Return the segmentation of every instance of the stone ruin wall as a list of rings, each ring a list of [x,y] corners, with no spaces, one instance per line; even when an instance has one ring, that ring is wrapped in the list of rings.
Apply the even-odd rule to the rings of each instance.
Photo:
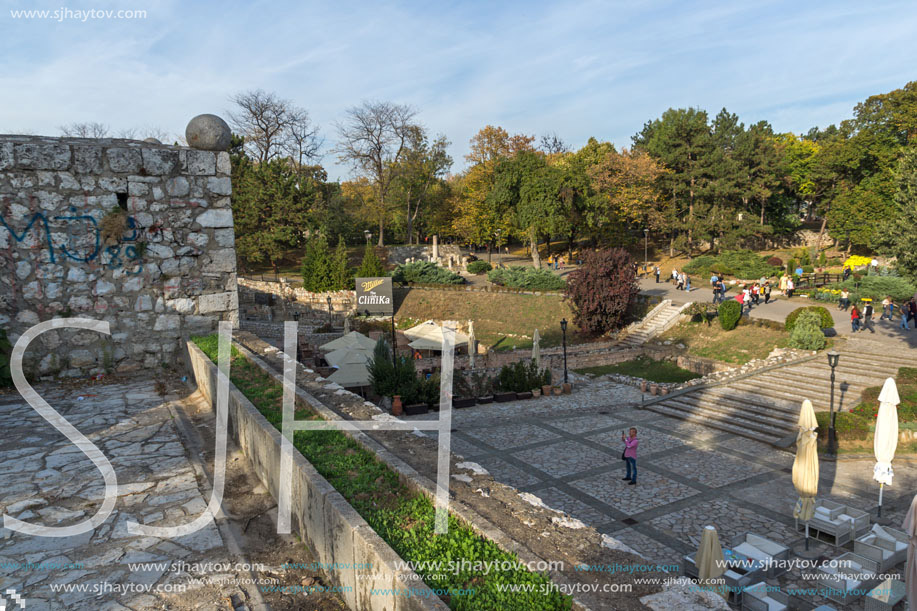
[[[52,330],[33,341],[26,355],[26,374],[74,376],[158,367],[176,361],[185,336],[214,332],[220,319],[239,323],[229,154],[127,140],[59,138],[0,135],[0,326],[13,342],[33,324],[57,317],[78,317],[109,321],[111,337],[90,331]]]

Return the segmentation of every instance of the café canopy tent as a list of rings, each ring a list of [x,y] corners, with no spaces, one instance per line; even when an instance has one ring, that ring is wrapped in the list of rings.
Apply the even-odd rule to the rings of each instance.
[[[344,388],[370,385],[368,368],[368,364],[372,358],[372,351],[364,349],[341,349],[330,352],[324,356],[329,364],[336,369],[327,379],[340,385]]]
[[[441,325],[431,320],[428,320],[404,331],[404,335],[410,340],[409,346],[417,350],[428,350],[441,351],[443,340],[443,330]],[[469,338],[464,334],[456,331],[454,343],[456,347],[462,344],[467,344]]]
[[[352,331],[319,347],[324,351],[332,351],[344,349],[367,349],[371,354],[375,346],[376,342],[370,338],[356,331]]]

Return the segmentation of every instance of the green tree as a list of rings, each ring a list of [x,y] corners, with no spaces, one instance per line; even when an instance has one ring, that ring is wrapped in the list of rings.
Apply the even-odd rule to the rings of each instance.
[[[341,290],[350,289],[353,283],[352,277],[348,263],[348,253],[346,244],[343,236],[339,236],[338,243],[334,253],[331,266],[334,280],[335,290]]]
[[[367,242],[361,263],[356,272],[355,276],[359,278],[376,277],[380,277],[386,275],[382,261],[376,255],[373,247]]]
[[[895,199],[896,210],[890,221],[885,223],[880,233],[879,243],[883,253],[896,257],[898,272],[917,283],[917,231],[917,149],[911,148],[904,155],[899,163],[897,175],[898,183]]]
[[[302,262],[301,271],[303,278],[303,287],[307,290],[313,292],[323,292],[337,289],[334,266],[325,235],[320,234],[309,239]]]
[[[304,178],[294,171],[285,160],[274,160],[256,164],[243,155],[232,156],[232,178],[233,184],[232,205],[236,238],[235,249],[243,264],[268,262],[276,273],[280,260],[289,249],[300,246],[308,229],[312,224],[310,212],[313,205],[320,199],[319,182],[312,177]]]
[[[442,198],[436,198],[435,186],[442,181],[452,164],[452,159],[448,154],[447,149],[450,143],[444,136],[440,136],[431,142],[424,128],[412,125],[408,130],[406,150],[400,162],[400,168],[394,172],[395,177],[392,190],[392,200],[400,203],[401,209],[405,211],[405,243],[412,244],[415,236],[418,217],[422,211],[426,214],[432,214],[432,209],[435,204],[442,203]]]

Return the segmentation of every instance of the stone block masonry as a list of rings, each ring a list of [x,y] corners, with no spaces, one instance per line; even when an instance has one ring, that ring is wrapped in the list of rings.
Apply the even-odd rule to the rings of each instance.
[[[56,317],[83,317],[109,321],[111,337],[85,331],[49,331],[33,342],[26,356],[26,372],[39,376],[73,376],[156,367],[174,362],[186,336],[213,332],[220,320],[238,321],[238,305],[229,154],[128,140],[60,138],[0,135],[0,324],[13,342],[33,324]]]

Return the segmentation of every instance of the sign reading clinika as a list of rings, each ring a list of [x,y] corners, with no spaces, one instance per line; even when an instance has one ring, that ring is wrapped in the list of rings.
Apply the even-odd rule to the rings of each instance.
[[[393,286],[391,277],[379,277],[375,278],[356,278],[356,286],[357,312],[361,314],[393,315]]]

